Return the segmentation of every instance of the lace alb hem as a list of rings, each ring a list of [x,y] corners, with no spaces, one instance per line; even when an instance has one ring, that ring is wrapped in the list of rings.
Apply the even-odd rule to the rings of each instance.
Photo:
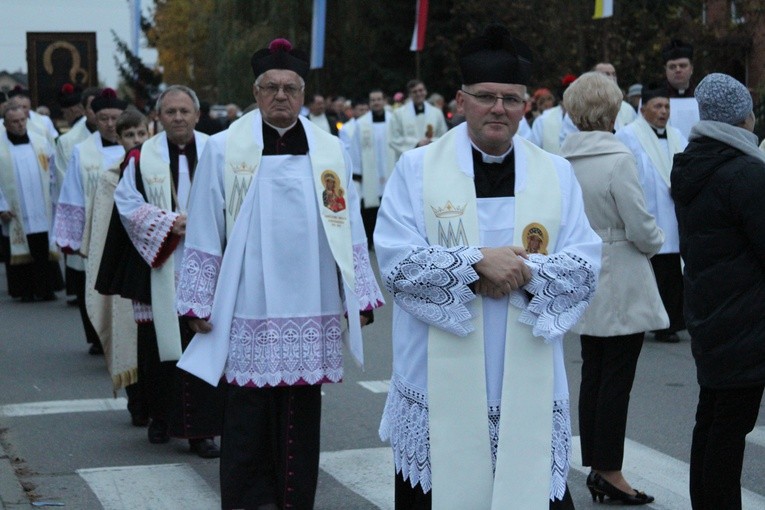
[[[439,246],[432,246],[417,249],[396,265],[386,277],[386,286],[393,295],[396,302],[401,308],[416,318],[451,333],[464,337],[475,329],[470,323],[471,315],[464,303],[476,298],[467,285],[477,280],[478,276],[472,265],[481,260],[483,256],[478,248],[462,246],[447,248]]]
[[[267,319],[249,319],[234,317],[231,325],[228,357],[225,369],[225,377],[230,384],[260,387],[297,384],[301,379],[309,384],[316,384],[325,379],[336,383],[343,378],[341,317],[337,315]]]
[[[544,337],[545,341],[550,342],[562,338],[565,333],[579,321],[593,297],[598,279],[590,263],[578,256],[562,252],[549,256],[530,254],[527,263],[532,273],[532,278],[524,288],[534,296],[530,302],[523,292],[513,292],[510,296],[510,304],[524,310],[518,320],[533,327],[532,333],[538,337]]]
[[[168,238],[178,214],[162,210],[155,206],[147,203],[137,208],[130,216],[128,220],[127,233],[139,254],[153,268],[157,257]]]
[[[213,300],[221,263],[222,257],[191,248],[185,250],[177,291],[177,311],[179,315],[191,316],[205,319],[209,317],[212,310]]]
[[[419,483],[426,494],[432,487],[429,454],[429,425],[427,401],[426,396],[420,392],[406,386],[394,376],[392,380],[379,431],[382,441],[390,441],[393,451],[395,469],[414,487]],[[553,401],[553,417],[551,435],[551,476],[550,499],[562,499],[565,492],[571,449],[571,434],[569,400],[564,400]],[[500,405],[489,405],[488,430],[490,436],[493,468],[496,466],[500,413]]]
[[[366,243],[353,245],[354,266],[356,281],[356,287],[355,292],[358,299],[361,311],[369,311],[384,305],[384,299],[373,272]]]
[[[133,306],[134,320],[138,323],[142,323],[153,322],[153,314],[151,306],[152,305],[133,300],[132,302]]]
[[[56,244],[62,248],[76,252],[80,250],[84,231],[86,211],[85,207],[62,203],[58,203],[56,211],[56,218],[54,226],[56,232],[54,232]]]

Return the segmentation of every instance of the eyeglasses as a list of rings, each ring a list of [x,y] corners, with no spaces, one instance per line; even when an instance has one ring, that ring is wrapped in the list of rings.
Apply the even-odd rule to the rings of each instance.
[[[257,84],[256,86],[261,92],[263,94],[268,97],[274,96],[278,94],[281,89],[287,96],[294,98],[297,94],[303,90],[303,88],[293,84],[277,85],[279,84],[270,83],[263,86]]]
[[[471,96],[474,97],[479,104],[486,107],[492,107],[495,105],[497,100],[501,100],[503,107],[507,110],[518,110],[525,104],[525,100],[517,96],[512,95],[504,96],[497,96],[492,94],[484,93],[475,94],[462,89],[462,92]]]

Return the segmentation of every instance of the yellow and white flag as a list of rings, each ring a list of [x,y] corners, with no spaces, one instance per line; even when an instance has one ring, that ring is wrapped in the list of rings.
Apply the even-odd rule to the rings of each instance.
[[[598,19],[605,18],[613,16],[613,0],[595,0],[595,9],[593,19]]]

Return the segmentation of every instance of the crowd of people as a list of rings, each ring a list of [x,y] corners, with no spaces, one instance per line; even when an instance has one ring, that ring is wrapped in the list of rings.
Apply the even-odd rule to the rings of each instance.
[[[619,89],[615,66],[604,61],[578,76],[566,75],[558,87],[527,90],[534,76],[531,50],[496,23],[463,45],[459,56],[462,84],[449,105],[417,78],[406,84],[407,99],[373,87],[362,100],[305,94],[309,57],[283,38],[252,54],[254,105],[243,111],[228,104],[225,122],[214,122],[194,91],[182,84],[164,87],[149,118],[110,89],[62,87],[58,102],[69,130],[60,136],[48,117],[33,112],[27,91],[15,90],[2,106],[0,141],[0,216],[9,295],[24,302],[51,301],[63,287],[60,256],[64,254],[67,290],[75,295],[91,355],[104,354],[115,391],[125,388],[132,425],[147,428],[147,441],[158,445],[180,437],[200,458],[219,458],[222,509],[312,509],[318,480],[322,385],[342,381],[344,343],[357,363],[364,364],[362,333],[384,301],[369,255],[374,248],[380,276],[393,301],[393,368],[379,433],[394,451],[396,509],[574,509],[567,482],[572,439],[569,394],[561,342],[568,331],[580,335],[582,363],[578,410],[583,465],[592,469],[585,482],[594,502],[646,505],[655,497],[632,487],[622,472],[630,393],[647,332],[657,341],[678,343],[687,328],[701,386],[691,452],[690,498],[694,509],[741,509],[740,480],[746,435],[755,425],[765,383],[765,197],[765,152],[757,146],[751,93],[733,77],[713,72],[695,85],[692,46],[674,39],[663,48],[666,82]]]

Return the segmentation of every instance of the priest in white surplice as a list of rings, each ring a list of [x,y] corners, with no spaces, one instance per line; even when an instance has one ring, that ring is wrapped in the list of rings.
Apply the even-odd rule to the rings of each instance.
[[[53,148],[44,137],[27,130],[28,118],[23,108],[18,105],[6,106],[3,117],[6,126],[0,133],[0,216],[9,294],[26,302],[55,299],[54,291],[61,288],[61,277],[58,265],[58,251],[49,236],[57,192],[57,186]]]
[[[421,80],[414,79],[407,82],[407,89],[409,93],[409,101],[393,111],[390,122],[391,126],[390,145],[396,153],[397,160],[403,152],[430,143],[447,132],[447,125],[443,112],[426,102],[427,92],[425,85]]]
[[[695,97],[695,84],[693,80],[693,59],[694,51],[693,46],[677,39],[672,39],[662,50],[666,79],[666,83],[672,116],[669,124],[679,130],[685,138],[689,137],[691,129],[700,119],[698,103]]]
[[[615,136],[631,150],[637,161],[639,179],[644,192],[647,210],[654,216],[658,225],[665,232],[665,241],[659,252],[650,259],[663,303],[670,320],[669,328],[654,332],[658,341],[679,342],[677,332],[686,328],[683,313],[683,281],[680,254],[678,226],[674,203],[670,194],[670,175],[674,155],[683,151],[688,143],[680,131],[669,124],[671,109],[667,89],[663,87],[651,90],[644,86],[641,96],[640,116],[631,124],[617,131]]]
[[[479,37],[465,44],[460,61],[463,85],[455,97],[466,121],[434,143],[403,155],[386,185],[374,238],[382,275],[395,300],[393,331],[393,376],[379,433],[393,446],[397,508],[426,509],[431,508],[483,510],[574,508],[566,484],[571,443],[568,389],[563,361],[562,336],[583,313],[594,292],[600,264],[601,242],[586,218],[581,191],[568,162],[515,135],[524,110],[526,86],[530,77],[531,51],[499,25],[492,25]]]
[[[216,386],[222,377],[227,394],[221,453],[220,482],[223,508],[313,508],[318,472],[322,383],[341,382],[343,375],[343,339],[347,321],[351,353],[362,362],[361,326],[372,319],[372,311],[384,302],[371,268],[359,210],[359,200],[351,179],[352,164],[339,139],[299,115],[309,64],[307,55],[281,38],[254,54],[251,61],[255,77],[253,92],[259,107],[210,138],[199,164],[190,202],[185,254],[179,285],[178,312],[191,318],[188,323],[198,332],[177,365]]]
[[[107,88],[91,101],[91,107],[94,111],[97,130],[74,147],[66,170],[56,211],[54,231],[57,243],[65,253],[86,256],[89,243],[93,199],[100,174],[108,169],[118,167],[125,155],[123,147],[117,142],[116,123],[118,118],[127,106],[127,102],[118,98],[115,91]],[[78,295],[78,303],[87,343],[91,344],[90,354],[103,354],[101,342],[87,314],[85,295]],[[84,287],[85,293],[96,291]],[[86,280],[88,279],[86,266]]]
[[[386,182],[392,171],[396,161],[396,155],[394,149],[389,145],[390,137],[390,121],[392,114],[386,110],[385,96],[382,90],[374,89],[369,94],[369,103],[370,111],[356,120],[355,135],[352,140],[350,152],[354,167],[353,179],[359,185],[362,211],[361,212],[367,238],[371,242],[380,202]]]

